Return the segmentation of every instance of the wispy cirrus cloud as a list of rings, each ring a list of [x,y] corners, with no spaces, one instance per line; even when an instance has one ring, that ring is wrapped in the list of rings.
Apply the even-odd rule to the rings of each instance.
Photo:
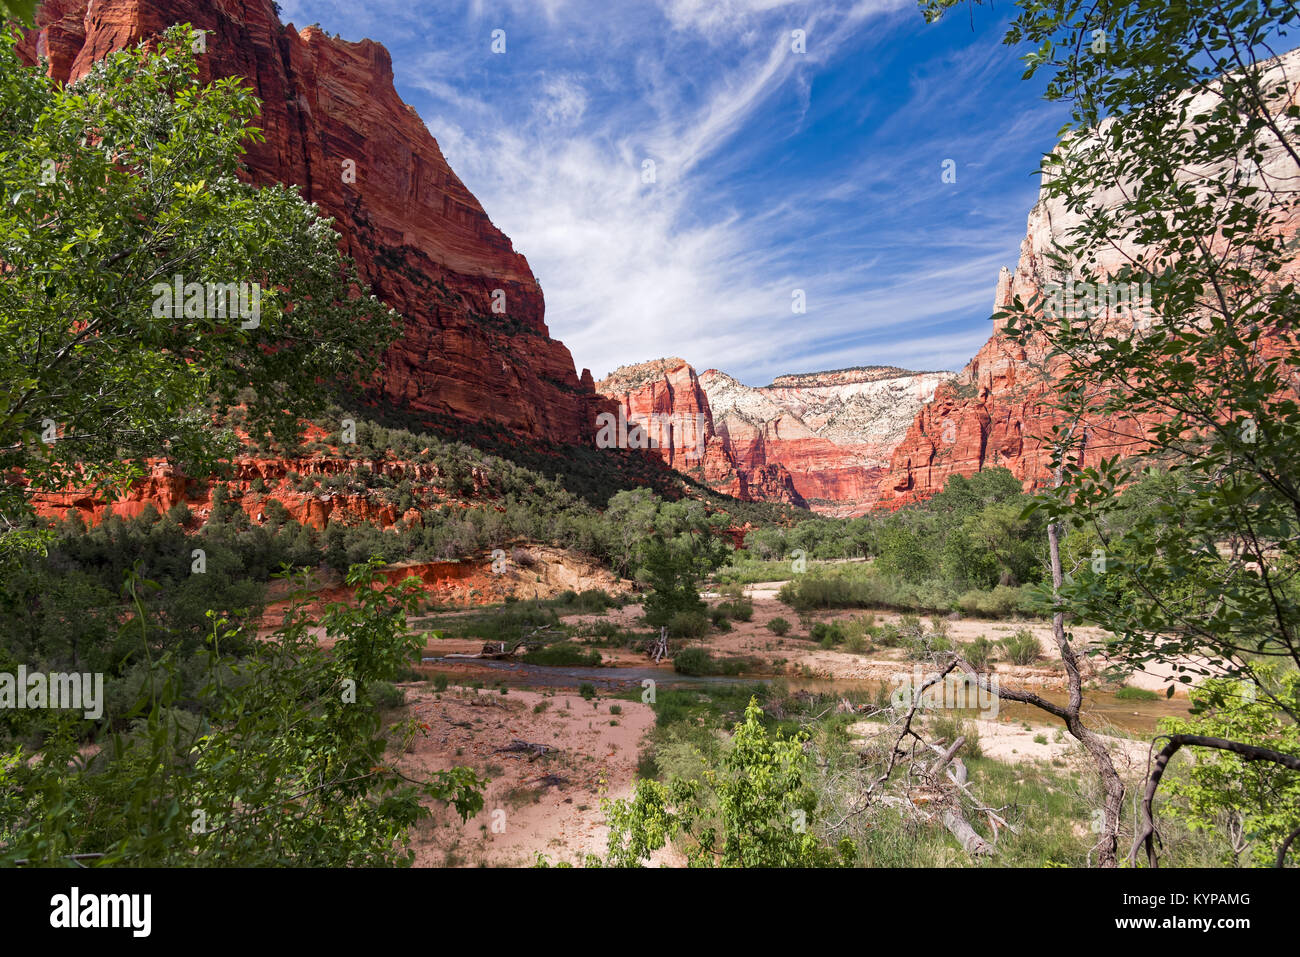
[[[399,90],[424,118],[451,164],[531,264],[545,290],[550,328],[597,377],[621,364],[672,354],[758,384],[782,372],[878,363],[928,369],[960,366],[985,340],[998,266],[1013,263],[1037,183],[1030,175],[1060,122],[1019,80],[1013,52],[1001,46],[1002,24],[986,15],[973,32],[966,22],[925,26],[912,0],[665,0],[633,6],[589,1],[341,4],[340,0],[282,0],[286,19],[316,22],[353,40],[365,33],[391,47]],[[506,30],[507,53],[490,52],[493,29]],[[957,182],[941,181],[943,160],[953,160]],[[796,288],[806,296],[807,312],[791,312]]]

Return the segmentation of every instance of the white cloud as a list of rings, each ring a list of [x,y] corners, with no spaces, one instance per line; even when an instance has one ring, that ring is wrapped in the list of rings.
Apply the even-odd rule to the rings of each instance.
[[[896,18],[919,18],[913,0],[808,3],[791,0],[665,0],[633,16],[607,0],[471,2],[450,18],[398,0],[379,0],[360,19],[353,4],[337,17],[352,37],[374,18],[418,19],[430,42],[393,52],[398,83],[428,95],[415,101],[451,164],[532,267],[544,289],[551,331],[598,377],[625,363],[679,354],[701,368],[718,367],[756,383],[786,371],[876,363],[931,369],[960,367],[987,337],[987,326],[952,336],[943,323],[988,314],[1000,259],[968,256],[971,248],[987,249],[989,232],[969,223],[933,231],[920,254],[908,212],[934,199],[938,142],[961,157],[978,149],[973,140],[919,129],[912,145],[893,154],[842,158],[829,173],[777,190],[764,189],[762,169],[773,157],[771,136],[753,140],[755,124],[771,131],[771,104],[781,96],[785,107],[775,139],[799,133],[814,97],[817,72],[865,27],[883,45]],[[958,59],[958,69],[937,81],[913,83],[913,104],[879,103],[881,129],[906,122],[921,106],[968,101],[988,60],[987,52]],[[509,19],[511,61],[486,56],[485,29]],[[343,11],[341,0],[282,0],[287,13],[303,8]],[[995,223],[1012,249],[1025,220],[1018,209],[1010,225]],[[807,54],[792,53],[789,30],[807,30]],[[791,314],[793,288],[808,292],[808,314]],[[832,262],[809,252],[804,244],[839,251]],[[642,161],[655,162],[655,183],[642,183]],[[881,224],[864,236],[864,210]],[[995,164],[1002,156],[985,148],[978,160]],[[1026,124],[1014,127],[1016,138],[1037,133]]]

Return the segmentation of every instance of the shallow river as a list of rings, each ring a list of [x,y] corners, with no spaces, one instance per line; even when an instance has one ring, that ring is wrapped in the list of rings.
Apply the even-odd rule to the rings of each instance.
[[[802,690],[821,693],[854,691],[874,696],[882,684],[896,684],[871,680],[806,678],[795,676],[698,677],[681,675],[669,669],[650,667],[556,667],[487,659],[446,659],[439,657],[424,657],[422,662],[481,678],[517,687],[578,689],[585,682],[606,690],[621,690],[641,686],[644,679],[666,688],[700,687],[712,684],[754,684],[782,680],[791,691]],[[1085,694],[1085,717],[1090,717],[1092,726],[1110,725],[1131,733],[1150,734],[1161,717],[1187,715],[1189,707],[1186,698],[1164,699],[1150,701],[1122,700],[1109,693],[1089,692]],[[1007,717],[1035,724],[1060,724],[1057,720],[1028,705],[999,701],[997,717]],[[1065,704],[1066,694],[1060,691],[1037,690],[1042,697],[1059,704]]]

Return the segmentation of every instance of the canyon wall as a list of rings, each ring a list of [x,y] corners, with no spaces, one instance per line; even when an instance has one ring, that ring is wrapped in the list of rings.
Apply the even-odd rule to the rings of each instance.
[[[95,60],[185,21],[205,31],[206,52],[198,55],[203,79],[243,76],[264,106],[255,124],[263,130],[266,142],[250,144],[246,160],[250,182],[295,184],[334,221],[344,248],[376,295],[406,318],[404,335],[387,353],[376,393],[412,411],[499,424],[522,435],[562,443],[592,443],[594,415],[610,406],[595,394],[590,374],[577,375],[568,348],[549,337],[542,292],[528,265],[449,166],[438,145],[417,114],[396,94],[389,51],[373,41],[348,42],[311,27],[300,32],[281,23],[270,0],[46,0],[20,49],[30,62],[45,56],[50,74],[64,82],[84,76]],[[494,291],[504,295],[505,313],[493,312]]]
[[[877,506],[890,508],[931,497],[954,474],[970,475],[984,468],[1007,467],[1029,492],[1052,481],[1050,445],[1053,427],[1065,418],[1056,408],[1063,362],[1050,356],[1041,340],[1019,345],[996,330],[955,379],[940,386],[933,399],[922,408],[894,450],[886,477],[882,479]],[[1050,266],[1049,253],[1083,218],[1042,190],[1031,212],[1014,273],[1003,267],[994,293],[993,312],[1010,306],[1016,297],[1027,305],[1035,295],[1045,296],[1048,285],[1067,281]],[[1082,420],[1081,465],[1093,466],[1102,458],[1138,450],[1154,420],[1093,417]],[[1270,186],[1284,237],[1300,233],[1300,209],[1293,198],[1300,193],[1300,181],[1293,158],[1274,140],[1266,137],[1259,167]],[[1269,65],[1263,88],[1281,87],[1290,93],[1276,104],[1279,112],[1300,101],[1300,48],[1280,56]],[[1097,253],[1094,269],[1098,276],[1114,275],[1126,264],[1145,259],[1146,251],[1130,237]],[[1186,115],[1213,110],[1219,99],[1211,89],[1192,97]],[[1133,187],[1117,185],[1096,194],[1097,205],[1114,207]],[[1132,317],[1107,305],[1098,314],[1132,333]],[[1184,171],[1189,180],[1203,176],[1214,180],[1233,173],[1226,169]],[[1274,282],[1298,281],[1300,260],[1292,260]],[[1265,355],[1278,344],[1263,339],[1259,346]],[[1211,248],[1219,248],[1223,241],[1211,237]]]
[[[920,407],[951,373],[914,373],[886,366],[780,377],[768,387],[749,387],[714,368],[698,374],[684,359],[672,358],[622,367],[596,385],[599,392],[617,401],[627,420],[647,429],[653,449],[670,465],[717,489],[744,499],[794,504],[832,515],[859,515],[871,508],[891,453]]]
[[[595,385],[598,392],[616,402],[619,424],[626,423],[621,442],[631,447],[648,448],[669,466],[721,492],[749,501],[768,501],[806,507],[787,470],[778,464],[765,462],[737,463],[727,433],[716,430],[709,398],[694,369],[681,358],[668,358],[622,367]],[[635,429],[642,430],[639,441]]]

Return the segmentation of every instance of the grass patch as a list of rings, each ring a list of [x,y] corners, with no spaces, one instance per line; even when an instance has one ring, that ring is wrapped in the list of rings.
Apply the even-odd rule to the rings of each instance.
[[[1157,700],[1161,697],[1157,692],[1150,690],[1126,685],[1122,687],[1115,693],[1115,697],[1120,700],[1149,701]]]
[[[522,660],[529,664],[548,666],[570,666],[599,667],[603,661],[599,651],[584,648],[571,642],[563,641],[532,650],[522,656]]]

